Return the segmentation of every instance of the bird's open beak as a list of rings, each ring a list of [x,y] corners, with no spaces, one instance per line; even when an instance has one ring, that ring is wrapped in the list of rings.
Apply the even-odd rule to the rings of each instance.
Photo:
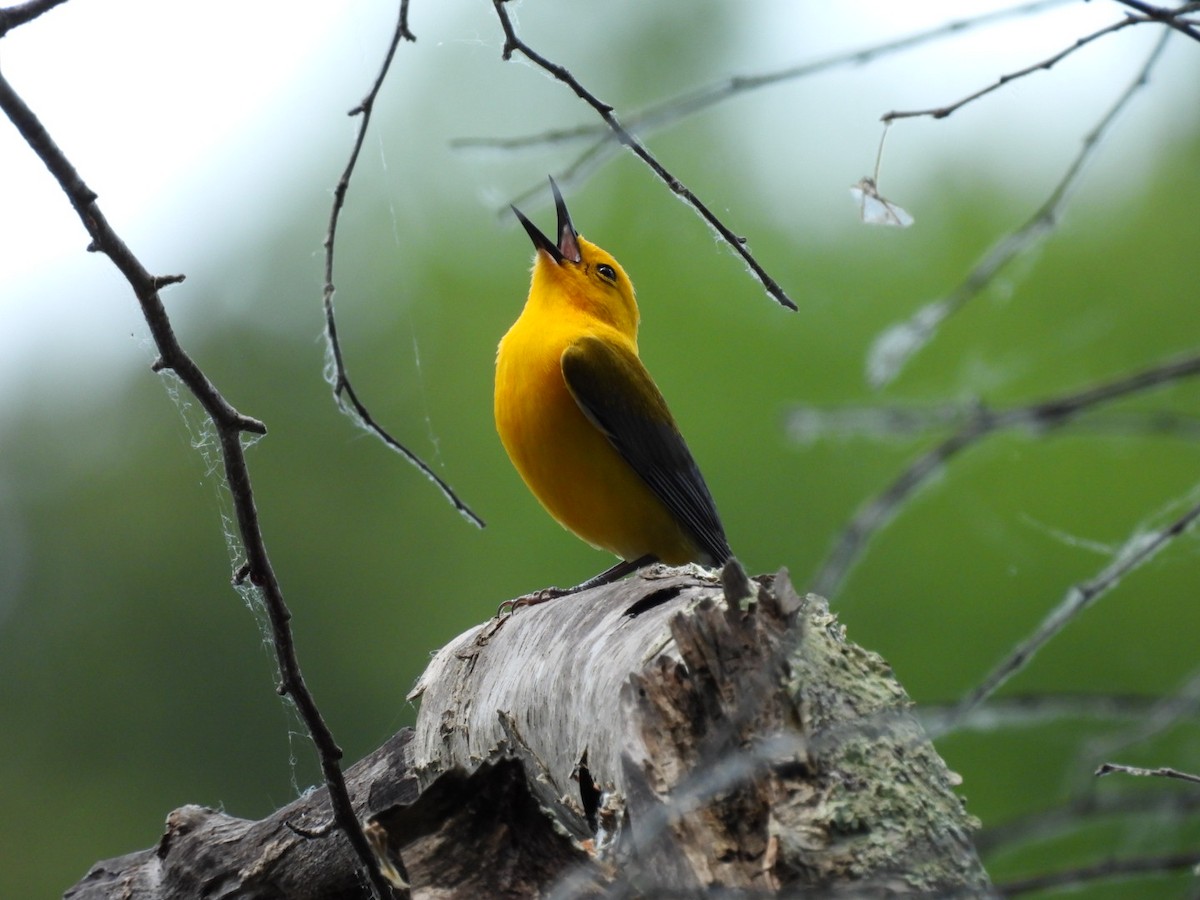
[[[554,180],[550,177],[550,183],[555,200],[558,221],[557,226],[559,241],[557,246],[547,237],[524,215],[515,206],[511,207],[530,237],[536,249],[547,253],[555,262],[560,264],[565,260],[572,262],[580,262],[581,256],[576,233],[564,200]]]

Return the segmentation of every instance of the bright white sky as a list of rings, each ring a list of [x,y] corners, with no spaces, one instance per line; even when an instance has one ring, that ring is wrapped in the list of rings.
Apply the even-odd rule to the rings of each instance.
[[[74,1],[11,34],[3,43],[3,70],[85,177],[102,195],[102,204],[110,218],[127,221],[151,214],[162,204],[163,196],[200,173],[206,160],[227,149],[251,120],[269,111],[313,56],[316,47],[346,14],[337,3],[244,2],[234,5],[165,3],[160,0]],[[82,240],[79,222],[65,203],[48,203],[46,175],[25,145],[11,132],[0,134],[0,167],[7,213],[0,218],[0,282],[32,272],[76,253]],[[286,6],[305,6],[303,15],[285,13]],[[129,148],[130,138],[144,145]]]
[[[240,229],[254,229],[262,220],[250,210],[230,227],[228,200],[240,183],[288,188],[284,162],[308,148],[338,146],[323,165],[329,190],[350,146],[351,131],[344,114],[370,84],[391,30],[399,0],[346,3],[273,0],[194,4],[148,0],[72,1],[0,41],[2,69],[99,195],[106,216],[154,272],[175,271],[237,244]],[[106,261],[84,255],[85,235],[64,197],[7,122],[0,122],[0,382],[9,398],[39,376],[27,364],[91,343],[97,329],[113,331],[114,306],[106,298],[128,292]],[[847,187],[871,170],[880,114],[893,107],[941,105],[1056,51],[1123,14],[1117,3],[1095,0],[940,43],[876,66],[844,71],[835,91],[815,88],[794,139],[813,169],[830,168],[830,203],[850,204]],[[1028,180],[1030,159],[1011,152],[1008,121],[1019,116],[1024,131],[1058,144],[1061,156],[1045,163],[1061,169],[1083,134],[1135,71],[1155,34],[1140,26],[1087,48],[1049,74],[1041,73],[954,118],[954,131],[926,120],[893,127],[882,191],[921,219],[919,197],[893,194],[886,172],[907,187],[936,183],[937,171],[952,153],[982,155],[996,179]],[[1009,3],[764,1],[745,5],[739,38],[747,48],[730,56],[741,72],[761,71],[889,39]],[[1133,123],[1100,167],[1115,174],[1132,153],[1142,154],[1178,123],[1179,90],[1194,82],[1196,49],[1176,46],[1156,81],[1128,114]],[[413,0],[413,21],[420,40],[443,51],[448,72],[463,52],[499,57],[500,35],[489,5],[467,0]],[[579,3],[558,11],[530,0],[514,7],[532,35],[542,16],[592,15]],[[813,140],[808,124],[835,117],[848,123],[844,132]],[[120,331],[140,333],[134,300],[127,298]],[[634,0],[606,5],[606,16],[646,14]],[[780,162],[764,144],[762,171],[777,171]],[[1068,102],[1074,86],[1086,86],[1088,102]],[[323,223],[313,223],[313,253],[318,250]],[[479,197],[489,186],[468,186]],[[733,74],[714,70],[712,81]]]

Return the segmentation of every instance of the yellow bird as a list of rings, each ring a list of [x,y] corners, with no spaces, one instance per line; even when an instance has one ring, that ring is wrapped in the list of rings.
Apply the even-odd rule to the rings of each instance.
[[[530,292],[522,313],[498,345],[494,403],[497,430],[510,459],[530,490],[554,519],[588,543],[616,554],[623,561],[570,591],[607,583],[650,563],[723,565],[732,555],[711,494],[657,386],[639,358],[637,344],[639,314],[632,283],[614,257],[576,233],[560,192],[551,179],[557,210],[557,244],[549,239],[516,208],[512,208],[536,247]]]

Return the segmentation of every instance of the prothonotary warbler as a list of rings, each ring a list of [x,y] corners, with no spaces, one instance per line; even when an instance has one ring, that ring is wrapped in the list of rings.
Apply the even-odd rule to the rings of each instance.
[[[661,394],[637,353],[639,314],[632,283],[618,262],[608,253],[576,233],[561,194],[551,178],[557,210],[557,244],[513,207],[536,248],[530,291],[522,313],[498,345],[494,403],[497,430],[510,459],[530,490],[554,519],[588,543],[616,554],[623,561],[570,591],[553,590],[552,596],[606,583],[656,561],[674,565],[693,562],[720,567],[732,556],[713,498]]]

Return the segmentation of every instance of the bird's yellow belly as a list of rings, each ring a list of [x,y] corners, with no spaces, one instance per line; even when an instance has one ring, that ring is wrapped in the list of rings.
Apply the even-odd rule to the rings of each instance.
[[[568,390],[561,371],[561,356],[568,340],[524,342],[516,326],[501,343],[497,363],[495,414],[498,433],[516,469],[537,499],[558,522],[584,540],[630,561],[649,554],[669,564],[680,564],[696,557],[695,546],[663,505],[612,446],[606,437],[585,417]]]

